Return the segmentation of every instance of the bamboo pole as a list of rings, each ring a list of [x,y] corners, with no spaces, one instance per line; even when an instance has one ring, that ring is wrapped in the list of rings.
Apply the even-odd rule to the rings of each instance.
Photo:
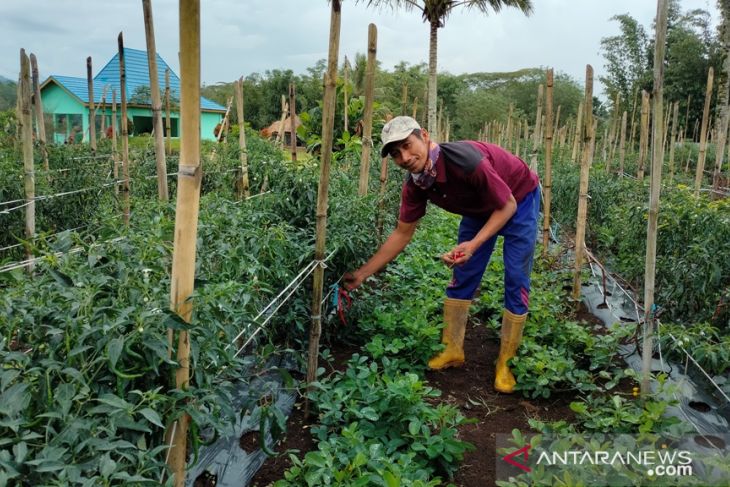
[[[217,142],[220,142],[226,140],[227,127],[233,100],[233,97],[229,97],[227,104],[225,113],[223,119],[220,123],[218,133],[216,134],[216,138]],[[282,119],[280,125],[280,134],[284,133],[284,121],[286,116],[286,112],[282,112]],[[283,100],[282,108],[287,109],[289,108],[286,105],[284,95],[282,95],[282,102]],[[284,140],[283,135],[281,135],[282,144]]]
[[[545,143],[543,193],[544,200],[543,217],[543,256],[547,256],[550,236],[550,222],[552,179],[552,157],[553,135],[553,90],[554,78],[553,69],[549,68],[546,73],[545,119],[545,134],[546,138]]]
[[[729,97],[725,95],[724,100],[724,104],[721,108],[722,117],[718,129],[718,135],[717,140],[715,166],[713,174],[713,182],[712,186],[713,190],[712,197],[716,198],[718,194],[716,193],[719,189],[721,176],[721,170],[725,153],[725,147],[727,142],[728,130],[728,126],[730,122],[730,109],[728,105]],[[717,89],[721,89],[719,85]],[[724,87],[727,88],[727,83]]]
[[[285,95],[281,95],[281,117],[280,121],[279,128],[276,139],[276,144],[283,144],[284,138],[284,123],[288,112],[288,108]]]
[[[89,114],[88,112],[89,128],[89,145],[91,150],[95,152],[97,148],[96,141],[95,105],[94,100],[93,78],[92,71],[92,59],[89,55],[86,60],[87,74],[88,98],[88,106]]]
[[[170,83],[170,72],[169,68],[166,68],[165,73],[165,95],[166,117],[166,130],[167,152],[168,156],[172,154],[171,131],[171,116]]]
[[[584,103],[584,144],[580,175],[579,196],[576,227],[575,246],[575,263],[574,278],[572,296],[577,303],[580,298],[581,292],[582,269],[584,257],[585,233],[587,213],[588,197],[589,174],[590,168],[589,162],[591,149],[591,139],[593,128],[593,121],[592,117],[593,105],[593,69],[591,65],[586,65],[586,79]]]
[[[649,93],[642,89],[641,121],[639,154],[637,172],[637,177],[639,180],[643,180],[645,169],[645,163],[648,155],[649,141],[649,117],[650,97]]]
[[[417,119],[416,116],[417,116],[418,98],[419,97],[414,97],[412,112],[412,117],[413,119]]]
[[[388,177],[388,158],[387,156],[381,159],[380,178],[380,184],[378,204],[378,216],[376,226],[376,233],[379,244],[382,242],[385,213],[385,195]]]
[[[349,117],[348,94],[349,68],[349,64],[347,56],[344,56],[343,73],[343,95],[344,117],[344,132],[348,132],[349,122]]]
[[[192,296],[194,288],[197,231],[202,170],[200,162],[200,7],[199,0],[180,0],[179,8],[180,30],[180,49],[181,85],[180,116],[182,132],[179,168],[173,255],[171,279],[170,309],[190,324],[193,310]],[[174,436],[170,433],[172,443],[168,463],[173,473],[175,487],[185,486],[186,445],[189,416],[184,412],[177,421]],[[182,391],[188,388],[190,374],[190,346],[188,330],[179,330],[177,354],[178,367],[175,374],[176,387]]]
[[[128,133],[127,105],[126,86],[126,76],[123,37],[123,33],[118,34],[118,43],[120,70],[120,90],[121,118],[120,123],[122,143],[122,186],[120,190],[122,194],[123,218],[125,225],[129,226],[130,216],[130,195],[129,172],[129,156]]]
[[[562,105],[558,105],[555,114],[553,123],[554,127],[553,140],[554,142],[557,141],[559,142],[559,138],[558,134],[560,129],[559,122],[560,124],[561,106]]]
[[[371,23],[368,28],[368,52],[365,81],[365,100],[363,122],[363,130],[361,160],[358,192],[359,196],[365,196],[368,190],[370,166],[371,149],[373,145],[372,138],[372,126],[374,99],[374,89],[376,62],[377,46],[377,28],[375,24]]]
[[[689,94],[687,100],[686,110],[685,117],[685,123],[683,129],[683,133],[682,137],[683,143],[686,142],[686,136],[690,121],[689,120],[689,115],[691,100],[691,94]]]
[[[673,180],[675,168],[674,160],[675,156],[675,147],[677,134],[677,130],[679,109],[679,102],[674,102],[673,107],[673,114],[671,124],[671,129],[669,151],[669,183],[671,184]]]
[[[668,0],[657,0],[656,29],[656,39],[654,57],[653,123],[653,152],[650,189],[650,196],[647,235],[644,300],[644,330],[642,356],[642,378],[641,387],[642,395],[646,396],[650,393],[649,382],[653,349],[653,331],[655,315],[654,308],[654,303],[656,264],[656,252],[659,205],[661,189],[661,177],[664,155],[664,147],[662,143],[663,131],[663,92],[664,58],[666,43]]]
[[[582,99],[579,104],[574,135],[573,140],[573,144],[571,156],[571,163],[576,163],[580,146],[580,137],[582,136],[583,132],[584,125],[583,120],[585,102]]]
[[[700,134],[700,141],[699,152],[696,171],[694,196],[697,198],[699,196],[699,192],[702,182],[706,156],[707,136],[707,129],[709,117],[709,112],[712,95],[714,74],[714,70],[711,66],[708,71],[706,91],[706,96],[704,105],[702,122]]]
[[[250,196],[248,172],[247,145],[245,130],[244,111],[243,82],[243,77],[239,77],[235,85],[237,105],[237,115],[239,127],[239,157],[241,165],[241,178],[239,184],[239,197],[247,198]]]
[[[46,145],[47,141],[45,127],[45,123],[42,100],[39,81],[39,73],[37,61],[35,54],[31,53],[30,56],[31,71],[32,77],[33,103],[35,109],[37,133],[38,137],[37,137],[41,150],[43,158],[43,167],[45,171],[49,171],[49,164],[48,153]]]
[[[320,263],[315,267],[313,276],[312,321],[310,330],[307,377],[307,383],[311,384],[316,378],[319,348],[319,341],[321,334],[321,304],[324,280],[324,267],[322,263],[325,255],[329,176],[332,154],[336,91],[337,71],[337,62],[339,46],[341,17],[341,0],[331,0],[331,13],[328,60],[328,68],[324,78],[324,89],[321,161],[316,212],[316,227],[315,260]],[[309,417],[309,403],[307,398],[305,402],[305,417]]]
[[[627,111],[624,111],[622,116],[621,127],[621,132],[619,146],[619,177],[622,178],[624,174],[624,167],[626,151],[625,143],[626,139],[627,123],[627,119],[628,115]]]
[[[20,82],[18,88],[20,96],[18,100],[19,107],[18,122],[21,139],[24,170],[24,186],[26,203],[25,214],[25,237],[30,242],[35,236],[35,178],[33,148],[33,135],[31,101],[31,85],[30,62],[25,50],[20,49]],[[27,260],[33,257],[30,245],[26,244],[25,247]],[[29,262],[27,269],[30,274],[33,270],[33,263]]]
[[[110,86],[109,84],[105,84],[103,88],[100,103],[100,108],[102,115],[101,114],[100,127],[101,131],[100,138],[106,138],[106,94]]]
[[[116,88],[112,88],[112,118],[111,122],[112,132],[112,149],[113,171],[113,175],[115,183],[114,188],[115,195],[119,193],[119,156],[117,148],[117,113],[116,92]]]
[[[629,149],[633,151],[635,148],[634,142],[635,138],[636,125],[635,120],[635,115],[638,104],[638,87],[634,94],[632,106],[631,117],[629,144]]]
[[[507,119],[507,123],[505,131],[506,131],[504,147],[510,149],[512,145],[512,131],[513,123],[512,118],[514,107],[514,105],[510,102],[508,115]]]
[[[402,85],[401,107],[401,109],[400,115],[404,116],[406,113],[407,108],[406,107],[407,103],[408,89],[408,85],[405,81]]]
[[[289,88],[289,105],[290,127],[290,136],[291,158],[292,161],[297,161],[297,145],[296,112],[296,89],[294,83],[290,81]]]
[[[156,47],[154,28],[154,24],[151,0],[142,0],[148,63],[152,108],[153,129],[155,141],[155,155],[158,189],[158,200],[167,202],[169,198],[167,178],[165,150],[162,115],[162,104],[160,94]]]
[[[620,93],[617,92],[614,105],[614,110],[612,116],[609,138],[609,153],[606,162],[606,172],[608,173],[612,161],[615,155],[615,151],[618,140],[619,118],[621,100]]]

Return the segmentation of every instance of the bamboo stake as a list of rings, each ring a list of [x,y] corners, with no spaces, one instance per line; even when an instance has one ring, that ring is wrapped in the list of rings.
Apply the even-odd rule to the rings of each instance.
[[[716,151],[715,168],[713,174],[713,190],[712,197],[716,199],[720,184],[721,171],[727,140],[728,130],[728,126],[730,122],[730,109],[728,103],[729,99],[726,95],[724,98],[724,104],[721,108],[722,117],[718,129],[718,133]]]
[[[417,113],[418,101],[418,97],[414,97],[412,112],[412,117],[413,119],[417,119],[416,117]]]
[[[179,6],[180,36],[181,93],[180,108],[182,131],[179,167],[173,257],[171,279],[170,309],[190,324],[193,308],[192,296],[194,289],[197,232],[202,168],[200,164],[200,7],[199,0],[181,0]],[[168,462],[173,474],[175,487],[185,486],[186,447],[189,416],[184,412],[178,419]],[[188,330],[180,330],[178,338],[176,381],[176,387],[182,391],[188,388],[190,374],[190,346]]]
[[[584,109],[584,100],[580,100],[578,111],[573,141],[573,146],[571,156],[571,163],[576,163],[580,146],[580,137],[582,136],[583,132],[584,125],[583,121]]]
[[[33,136],[31,102],[31,85],[30,62],[25,50],[20,49],[20,82],[18,88],[20,96],[18,102],[20,109],[17,116],[21,138],[24,172],[24,186],[26,203],[25,216],[25,236],[28,241],[32,240],[35,236],[35,178],[33,148]],[[25,247],[27,259],[32,259],[33,255],[30,247],[27,243]],[[27,266],[28,273],[32,273],[34,267],[32,261]]]
[[[505,139],[505,143],[504,147],[508,149],[512,147],[512,131],[513,123],[512,118],[514,105],[510,102],[508,115],[507,120],[506,132]]]
[[[167,154],[170,155],[172,154],[171,134],[171,112],[170,89],[170,72],[169,68],[166,68],[165,73],[165,95],[166,117],[165,127],[167,146]]]
[[[250,196],[248,172],[247,147],[246,136],[245,131],[244,112],[243,83],[243,77],[240,77],[235,84],[237,107],[237,115],[239,127],[239,157],[241,165],[241,177],[239,185],[239,197],[247,198]]]
[[[706,91],[706,96],[704,105],[702,122],[700,134],[700,142],[695,181],[695,189],[694,194],[695,198],[699,197],[699,192],[702,182],[706,155],[707,137],[707,128],[709,117],[709,111],[713,87],[714,71],[712,67],[710,67],[708,73]]]
[[[368,28],[368,55],[366,68],[365,87],[365,101],[363,119],[363,132],[359,184],[358,192],[359,196],[365,196],[368,190],[370,166],[371,149],[373,145],[372,138],[372,127],[374,96],[374,87],[376,63],[377,45],[377,28],[375,24],[371,23]]]
[[[553,135],[553,90],[554,78],[553,69],[549,68],[546,73],[545,119],[545,134],[546,138],[545,143],[543,194],[544,198],[543,219],[543,257],[547,256],[550,236],[550,222],[552,179],[552,157]]]
[[[89,128],[89,145],[91,150],[95,152],[97,148],[96,141],[96,132],[95,109],[93,83],[92,68],[92,58],[88,56],[86,60],[87,74],[88,98],[88,106],[89,114],[88,112]]]
[[[616,146],[618,139],[619,121],[619,117],[621,100],[620,93],[617,92],[614,105],[614,110],[613,112],[608,144],[609,144],[609,154],[606,163],[607,168],[606,172],[608,173],[611,162],[615,155]]]
[[[117,115],[116,92],[116,88],[112,88],[112,118],[111,122],[112,132],[112,148],[113,170],[113,176],[116,183],[114,186],[115,195],[119,193],[119,156],[117,148]]]
[[[332,0],[329,42],[328,67],[324,80],[324,93],[321,161],[316,214],[316,227],[315,260],[322,263],[325,256],[326,232],[329,178],[332,153],[337,73],[337,62],[339,46],[341,17],[341,0]],[[319,341],[321,334],[321,304],[324,280],[324,264],[318,264],[315,269],[313,276],[312,321],[310,330],[307,377],[307,383],[311,384],[316,378],[319,348]],[[305,399],[305,417],[309,417],[309,401]]]
[[[296,89],[294,83],[290,81],[289,88],[289,103],[290,125],[290,136],[291,158],[292,161],[297,161],[297,151],[296,108],[295,102],[296,100]]]
[[[635,114],[638,104],[638,87],[635,92],[632,105],[631,118],[631,126],[629,142],[629,149],[633,151],[635,148],[634,142],[635,138],[636,125],[635,120]]]
[[[401,111],[399,114],[403,116],[406,115],[406,110],[408,91],[408,85],[405,81],[402,85]]]
[[[35,109],[36,119],[36,123],[38,138],[43,158],[43,167],[45,171],[49,171],[49,164],[48,153],[46,145],[47,141],[46,136],[44,114],[39,82],[39,71],[35,54],[31,53],[30,56],[30,60],[32,77],[33,103]]]
[[[376,232],[379,244],[382,242],[385,213],[385,195],[388,177],[388,156],[381,158],[380,179],[380,185],[378,205],[378,217],[376,227]]]
[[[620,141],[619,146],[619,177],[623,179],[624,173],[624,167],[626,151],[625,143],[626,139],[627,123],[627,118],[628,114],[627,111],[624,111],[622,116],[621,129]]]
[[[649,139],[649,115],[650,97],[649,93],[642,89],[641,121],[640,138],[639,156],[638,160],[637,177],[639,180],[643,180],[645,169],[645,162],[648,155]]]
[[[348,93],[347,94],[349,75],[349,64],[347,56],[344,56],[343,75],[343,91],[344,113],[344,132],[348,132],[349,118]]]
[[[653,349],[653,329],[655,316],[654,303],[656,264],[656,252],[659,206],[661,187],[661,177],[664,154],[664,147],[662,143],[663,131],[663,86],[665,42],[667,27],[668,0],[657,0],[656,29],[656,38],[654,58],[653,125],[653,151],[647,236],[644,300],[645,315],[644,320],[644,331],[642,357],[642,378],[641,387],[642,395],[646,396],[650,393],[649,382]]]
[[[129,226],[130,216],[130,195],[129,172],[129,156],[128,133],[127,105],[126,88],[126,77],[124,51],[123,34],[120,32],[118,36],[118,43],[120,70],[120,88],[121,118],[120,123],[121,127],[122,147],[122,187],[121,187],[123,211],[123,220],[125,225]]]
[[[588,191],[591,150],[591,139],[593,128],[593,121],[592,117],[593,105],[593,69],[591,65],[586,65],[586,79],[584,103],[584,146],[581,164],[578,207],[577,216],[575,244],[575,266],[572,296],[577,303],[580,298],[581,290],[581,274],[583,265],[588,198]]]
[[[689,125],[690,121],[689,120],[689,115],[691,99],[691,95],[692,94],[688,95],[686,110],[685,119],[685,124],[683,130],[683,134],[682,136],[683,144],[686,140],[686,135]]]
[[[282,113],[280,121],[279,128],[276,139],[277,146],[279,144],[283,144],[284,138],[284,123],[288,112],[288,108],[285,95],[281,95],[281,113]]]
[[[155,141],[155,154],[158,190],[158,200],[167,202],[169,198],[167,179],[165,149],[162,116],[162,104],[160,95],[158,70],[157,65],[153,15],[152,11],[151,0],[142,0],[148,63],[152,108],[153,129]]]
[[[226,140],[227,127],[233,100],[233,96],[228,99],[226,110],[223,119],[220,124],[220,128],[216,136],[217,142],[220,142]],[[280,125],[280,133],[284,133],[284,123],[286,112],[282,112],[282,119]],[[283,108],[287,109],[285,101],[282,105]],[[284,95],[282,95],[282,101],[284,101]],[[281,139],[283,144],[283,134]]]
[[[605,125],[602,139],[602,143],[601,156],[602,161],[606,161],[608,155],[607,152],[608,147],[609,131],[609,127]]]
[[[101,128],[100,138],[106,138],[106,94],[110,86],[109,84],[105,84],[103,88],[100,102],[101,118],[100,122]]]
[[[555,113],[553,125],[554,125],[553,141],[559,141],[558,133],[560,129],[559,122],[560,124],[561,106],[562,105],[558,105]]]
[[[673,180],[675,168],[674,162],[675,152],[675,147],[677,134],[677,130],[679,107],[679,103],[674,101],[673,108],[673,114],[671,124],[671,129],[669,151],[669,183],[671,184]]]

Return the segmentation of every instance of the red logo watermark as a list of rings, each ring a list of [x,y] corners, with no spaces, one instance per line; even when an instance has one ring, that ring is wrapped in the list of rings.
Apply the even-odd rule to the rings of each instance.
[[[502,460],[516,467],[521,469],[526,472],[531,472],[531,468],[528,466],[526,464],[529,458],[529,450],[531,449],[531,445],[525,445],[525,446],[509,454],[502,457]],[[517,462],[514,458],[520,456],[524,456],[524,460],[525,464]]]

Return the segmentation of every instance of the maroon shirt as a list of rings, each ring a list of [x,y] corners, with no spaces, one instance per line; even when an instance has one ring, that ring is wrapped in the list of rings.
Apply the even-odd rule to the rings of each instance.
[[[425,190],[418,187],[409,176],[403,186],[399,219],[404,222],[411,223],[420,219],[426,213],[427,200],[450,212],[464,216],[488,218],[494,210],[503,208],[512,194],[518,203],[539,185],[538,177],[521,159],[496,145],[474,141],[457,142],[440,144],[440,154],[436,162],[436,179],[432,186]]]

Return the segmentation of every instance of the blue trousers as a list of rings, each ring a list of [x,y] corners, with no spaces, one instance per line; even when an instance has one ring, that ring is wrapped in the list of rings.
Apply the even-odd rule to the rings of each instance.
[[[528,312],[529,305],[530,279],[537,236],[537,227],[540,205],[540,190],[539,186],[518,203],[516,212],[498,233],[483,244],[465,264],[454,267],[452,281],[446,289],[446,294],[449,298],[462,299],[472,299],[480,283],[491,256],[498,236],[503,236],[503,254],[505,271],[504,280],[504,307],[512,313],[520,315]],[[486,223],[487,218],[476,218],[463,216],[459,227],[458,238],[459,243],[473,239]]]

